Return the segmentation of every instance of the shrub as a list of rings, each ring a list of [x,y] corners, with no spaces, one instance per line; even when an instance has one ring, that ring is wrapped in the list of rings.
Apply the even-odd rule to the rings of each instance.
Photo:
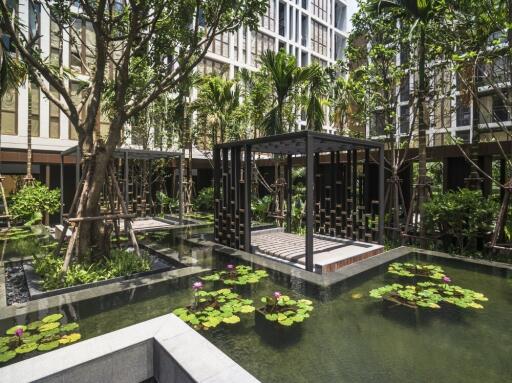
[[[428,233],[432,235],[439,233],[446,237],[453,239],[459,252],[463,253],[468,247],[472,247],[472,250],[476,250],[476,238],[484,236],[492,230],[497,210],[497,205],[495,201],[483,197],[480,191],[474,191],[467,189],[461,189],[457,191],[452,191],[442,194],[434,195],[432,199],[425,203],[423,222]]]
[[[160,191],[159,191],[156,196],[159,203],[160,203],[161,213],[164,214],[167,207],[168,209],[171,214],[178,208],[179,204],[178,199],[173,197],[171,197],[164,193]]]
[[[60,189],[55,189],[51,190],[46,186],[37,181],[30,185],[26,185],[11,197],[11,205],[10,209],[14,219],[22,220],[25,224],[30,225],[41,222],[45,213],[52,214],[57,212],[60,207]]]
[[[195,198],[193,202],[194,208],[196,211],[209,212],[213,212],[214,202],[214,191],[213,187],[207,187],[202,189],[201,189]]]
[[[251,210],[252,208],[252,213],[254,220],[261,222],[268,222],[272,220],[269,217],[269,208],[272,202],[272,195],[266,195],[259,199],[258,198],[252,199]]]
[[[50,290],[109,279],[145,271],[149,271],[151,267],[150,259],[146,256],[137,256],[135,252],[116,249],[111,251],[110,256],[101,262],[83,264],[77,263],[71,264],[66,274],[61,273],[63,262],[63,258],[52,253],[42,256],[34,256],[34,269],[43,278],[43,289]]]

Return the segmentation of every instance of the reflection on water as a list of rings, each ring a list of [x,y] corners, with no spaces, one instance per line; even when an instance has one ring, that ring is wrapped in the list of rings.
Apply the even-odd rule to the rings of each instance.
[[[307,297],[313,300],[315,307],[310,319],[304,322],[299,332],[292,338],[279,339],[276,335],[256,327],[254,319],[246,319],[237,326],[223,326],[203,334],[211,341],[263,382],[436,382],[440,381],[463,382],[504,382],[512,375],[512,333],[511,329],[512,289],[511,279],[497,269],[482,270],[476,266],[436,259],[456,284],[485,294],[490,300],[484,303],[485,310],[471,310],[443,309],[439,311],[414,311],[401,307],[387,308],[378,301],[368,297],[368,291],[393,281],[382,267],[329,289],[320,289],[309,285],[298,279],[274,272],[258,284],[244,287],[240,292],[260,305],[260,298],[277,290],[295,297]],[[79,321],[83,338],[89,338],[167,313],[174,308],[188,304],[192,297],[189,287],[198,277],[189,277],[134,289],[69,305],[64,305],[59,308],[69,319]],[[235,260],[219,254],[207,256],[184,243],[178,235],[158,234],[152,237],[162,246],[176,250],[183,259],[196,259],[196,264],[220,268]],[[16,319],[30,322],[48,313],[40,312]],[[14,318],[0,322],[0,330],[4,330],[16,322]],[[433,260],[411,254],[408,258],[429,262]]]

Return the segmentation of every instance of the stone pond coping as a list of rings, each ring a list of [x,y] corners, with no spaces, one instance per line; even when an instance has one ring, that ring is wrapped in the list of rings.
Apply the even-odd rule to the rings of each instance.
[[[160,273],[179,268],[183,268],[185,267],[173,258],[167,256],[167,255],[158,253],[157,251],[151,250],[156,258],[152,270],[146,271],[124,276],[77,285],[45,291],[43,288],[43,279],[35,270],[32,263],[28,262],[23,262],[23,267],[28,288],[30,296],[30,300],[34,300],[56,295],[59,295],[75,291],[87,289],[94,287],[111,284],[116,282],[133,279]],[[145,248],[141,243],[141,249]]]
[[[498,262],[481,259],[476,259],[460,256],[456,256],[440,252],[426,250],[404,246],[399,247],[351,264],[332,272],[321,274],[307,271],[291,264],[265,256],[250,253],[225,246],[212,241],[211,236],[203,235],[187,239],[187,241],[197,245],[211,246],[213,250],[225,255],[241,259],[247,262],[297,278],[322,288],[326,288],[368,271],[396,260],[409,254],[414,253],[432,257],[437,257],[487,267],[502,269],[512,273],[512,265]]]
[[[36,312],[57,307],[64,305],[86,300],[119,292],[134,289],[142,286],[146,286],[200,274],[212,269],[197,266],[188,267],[162,272],[141,277],[128,279],[94,287],[79,290],[26,302],[21,304],[6,305],[5,289],[2,289],[2,280],[4,273],[0,274],[0,320],[17,316],[22,316],[31,312]],[[3,269],[3,265],[0,265],[0,273]]]
[[[160,383],[257,383],[258,380],[202,336],[174,315],[169,314],[96,337],[0,368],[0,382],[5,383],[21,383],[37,381],[43,383],[91,382],[98,383],[120,382],[125,383],[138,383],[153,377]]]

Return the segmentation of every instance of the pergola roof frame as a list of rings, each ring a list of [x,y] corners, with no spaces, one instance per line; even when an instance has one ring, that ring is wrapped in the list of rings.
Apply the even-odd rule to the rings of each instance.
[[[175,158],[178,160],[179,178],[179,220],[180,226],[183,222],[184,203],[183,176],[183,165],[184,157],[183,153],[174,151],[168,151],[152,150],[128,148],[116,148],[113,154],[113,158],[120,158],[124,159],[125,169],[124,179],[125,183],[125,200],[128,204],[128,182],[129,172],[128,159],[143,160],[156,160],[164,158]],[[76,156],[75,171],[75,188],[78,188],[80,176],[80,171],[81,155],[78,144],[60,153],[60,175],[61,197],[60,222],[63,223],[64,210],[64,196],[63,192],[64,184],[64,156]]]
[[[320,153],[330,152],[332,156],[335,152],[365,150],[366,154],[366,160],[369,161],[369,150],[378,150],[379,179],[378,242],[383,245],[384,223],[384,144],[380,142],[359,139],[305,130],[303,131],[219,144],[215,145],[213,154],[214,162],[214,186],[215,220],[214,235],[216,240],[222,240],[218,234],[223,224],[223,219],[219,218],[222,213],[220,209],[232,209],[232,216],[237,217],[243,230],[236,239],[236,243],[247,252],[251,252],[251,190],[252,152],[280,154],[287,154],[287,182],[291,182],[292,157],[299,154],[306,158],[306,236],[305,240],[306,270],[310,271],[314,270],[313,256],[314,252],[313,246],[315,193],[314,189],[315,181],[315,164]],[[223,196],[221,202],[221,180],[225,177],[231,186],[226,189],[229,195],[233,194],[234,199],[230,202],[228,197]],[[245,181],[242,189],[238,191],[237,186],[240,181],[240,169],[244,168]],[[288,207],[286,220],[289,224],[292,218]],[[287,193],[287,204],[291,206],[291,193]],[[232,162],[231,170],[227,164],[227,160]],[[243,151],[244,164],[240,163]],[[234,208],[226,207],[225,205],[235,206]],[[354,161],[358,161],[356,155]]]

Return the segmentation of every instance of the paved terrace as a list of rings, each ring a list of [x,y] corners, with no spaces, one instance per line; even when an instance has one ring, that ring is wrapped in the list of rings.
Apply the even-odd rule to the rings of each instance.
[[[383,252],[383,246],[379,245],[328,237],[326,236],[314,235],[313,244],[313,262],[315,266],[315,271],[319,273],[330,272],[364,259],[374,256]],[[306,254],[304,237],[297,235],[273,230],[271,231],[253,232],[251,244],[254,253],[266,255],[281,259],[291,263],[296,263],[305,268]]]

